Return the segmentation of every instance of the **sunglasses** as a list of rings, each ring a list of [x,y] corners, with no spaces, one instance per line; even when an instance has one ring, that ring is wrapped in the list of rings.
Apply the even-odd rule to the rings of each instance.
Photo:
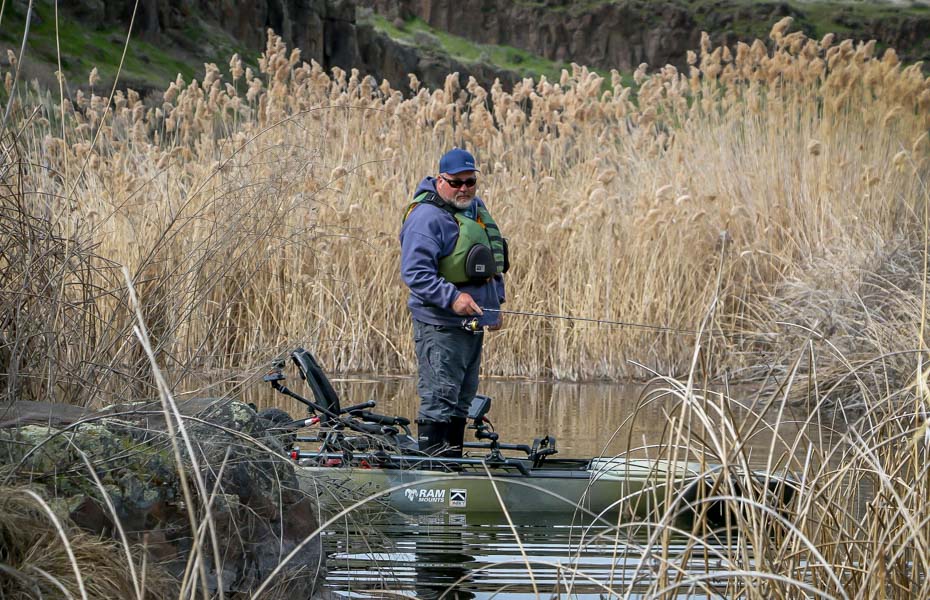
[[[458,189],[464,186],[467,187],[471,187],[475,186],[477,182],[477,178],[474,177],[463,180],[455,179],[450,179],[444,176],[440,175],[440,176],[451,188]]]

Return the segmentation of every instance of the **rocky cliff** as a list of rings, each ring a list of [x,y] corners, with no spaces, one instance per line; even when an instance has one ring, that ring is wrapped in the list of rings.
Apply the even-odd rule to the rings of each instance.
[[[237,45],[258,51],[265,46],[267,28],[273,28],[292,47],[299,47],[306,60],[312,58],[322,63],[340,65],[355,63],[359,57],[359,38],[356,23],[356,4],[351,0],[140,0],[135,19],[134,33],[144,40],[209,55],[212,49],[203,45],[210,42],[205,32],[216,28],[230,36]],[[102,1],[69,0],[61,6],[87,24],[130,23],[136,0]]]
[[[833,31],[839,38],[876,39],[881,46],[895,47],[904,60],[913,61],[930,59],[930,13],[887,5],[866,7],[840,3],[789,4],[783,1],[744,2],[737,0],[720,0],[685,2],[678,0],[617,0],[610,2],[579,2],[575,0],[546,0],[534,2],[517,2],[508,0],[357,0],[360,5],[370,8],[390,19],[405,20],[418,17],[434,27],[480,43],[514,46],[554,60],[575,62],[594,67],[630,71],[643,62],[655,67],[670,64],[684,66],[686,51],[698,48],[701,31],[708,31],[716,44],[728,44],[766,36],[772,25],[784,16],[794,16],[796,27],[815,37]]]
[[[315,60],[327,68],[357,69],[406,90],[410,72],[429,87],[441,86],[447,74],[458,71],[464,80],[473,75],[484,86],[499,78],[507,85],[523,75],[488,62],[465,61],[444,53],[424,35],[425,42],[413,43],[393,39],[369,19],[359,19],[359,12],[374,12],[399,27],[418,17],[436,31],[447,32],[481,44],[515,47],[546,59],[630,72],[642,62],[656,67],[670,63],[684,68],[686,52],[698,47],[702,30],[711,33],[714,43],[723,44],[766,37],[773,23],[787,15],[795,17],[794,26],[813,38],[834,31],[841,38],[876,39],[881,47],[895,47],[905,62],[930,59],[930,11],[864,3],[833,4],[772,1],[748,3],[742,0],[618,0],[608,1],[542,0],[533,2],[505,0],[236,0],[139,0],[134,23],[135,36],[168,54],[175,63],[190,65],[199,76],[203,62],[225,63],[234,51],[253,59],[264,48],[267,28],[279,33],[291,48],[300,48],[303,60]],[[64,0],[60,5],[65,15],[91,30],[107,30],[119,57],[122,33],[132,18],[135,0]],[[143,66],[134,73],[124,72],[121,80],[133,87],[160,91],[176,71],[170,63],[160,71]],[[32,65],[45,56],[44,79],[53,83],[55,44],[46,39],[46,48],[33,51]],[[98,65],[107,58],[83,41],[70,49],[62,44],[62,54],[90,54]],[[34,11],[33,20],[51,22],[51,8],[39,2]],[[11,13],[25,15],[26,0],[13,0]],[[89,69],[84,61],[68,77],[81,80]],[[0,32],[0,37],[12,45],[17,38]]]
[[[472,76],[486,86],[499,77],[506,83],[518,80],[518,74],[486,64],[466,64],[442,53],[399,43],[357,19],[357,4],[355,0],[247,0],[240,2],[232,0],[140,0],[135,19],[134,33],[141,39],[162,47],[176,49],[187,55],[194,64],[202,63],[209,57],[222,53],[224,47],[239,47],[255,56],[263,49],[269,28],[280,34],[290,48],[300,48],[303,60],[315,60],[327,68],[338,67],[347,70],[355,68],[380,80],[386,79],[396,87],[407,90],[408,73],[413,73],[428,86],[441,86],[449,73],[458,71],[464,78]],[[135,0],[100,1],[69,1],[62,3],[62,8],[86,24],[129,24]]]

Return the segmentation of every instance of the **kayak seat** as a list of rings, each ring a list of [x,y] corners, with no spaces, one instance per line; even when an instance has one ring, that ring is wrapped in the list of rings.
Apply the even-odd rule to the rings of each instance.
[[[339,414],[341,410],[339,396],[328,379],[315,357],[308,350],[298,347],[291,354],[292,359],[297,367],[301,377],[310,386],[317,404],[334,414]]]

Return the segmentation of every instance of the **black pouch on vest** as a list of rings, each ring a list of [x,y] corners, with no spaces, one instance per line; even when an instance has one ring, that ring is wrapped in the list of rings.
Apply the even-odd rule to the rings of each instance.
[[[507,238],[502,238],[503,253],[503,257],[504,261],[502,273],[507,273],[510,267],[509,246]]]
[[[489,247],[481,244],[475,244],[469,250],[466,256],[465,271],[467,276],[473,280],[486,280],[496,274],[496,265],[492,251]]]

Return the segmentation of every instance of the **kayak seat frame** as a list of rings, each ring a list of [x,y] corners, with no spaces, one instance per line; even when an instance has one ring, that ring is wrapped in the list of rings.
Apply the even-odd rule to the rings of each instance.
[[[366,410],[378,404],[372,400],[348,407],[343,408],[338,395],[317,359],[306,349],[299,347],[290,353],[291,358],[297,368],[299,375],[311,389],[314,401],[309,400],[287,388],[281,383],[285,378],[282,372],[284,361],[276,361],[271,372],[264,377],[276,391],[295,399],[307,406],[311,415],[317,415],[322,426],[329,429],[322,441],[324,447],[368,449],[380,446],[375,439],[382,438],[392,446],[408,449],[417,445],[409,429],[410,420],[402,417],[377,414]],[[346,428],[364,436],[375,436],[364,439],[346,438],[342,433]],[[302,423],[303,419],[295,422]]]

